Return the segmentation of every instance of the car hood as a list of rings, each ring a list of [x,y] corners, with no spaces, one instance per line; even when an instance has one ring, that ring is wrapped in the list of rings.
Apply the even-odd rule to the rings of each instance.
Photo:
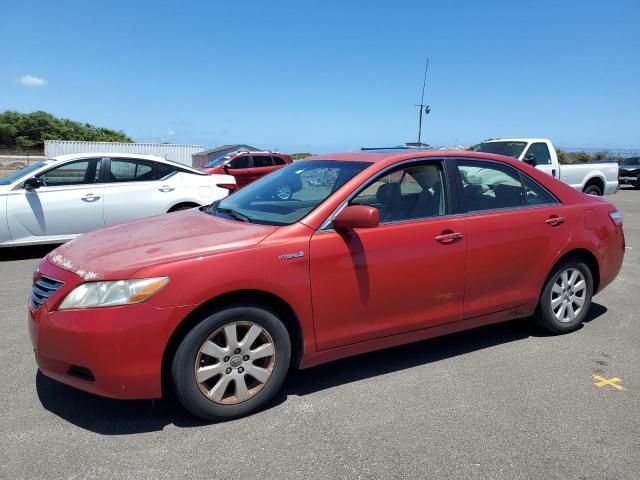
[[[47,261],[59,267],[77,274],[85,280],[112,279],[128,278],[142,267],[250,247],[259,243],[279,227],[252,224],[211,216],[197,209],[156,216],[103,228],[83,235],[57,248],[47,256]]]
[[[632,165],[634,166],[629,165],[631,166],[621,166],[619,167],[619,171],[622,175],[623,174],[629,173],[634,174],[640,173],[640,165],[638,166]]]

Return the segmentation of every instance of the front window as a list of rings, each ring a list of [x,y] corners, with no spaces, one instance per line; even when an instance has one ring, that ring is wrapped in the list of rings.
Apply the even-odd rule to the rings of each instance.
[[[44,186],[61,186],[90,184],[98,182],[100,178],[101,159],[84,159],[63,164],[46,172],[39,176],[40,180],[43,182]]]
[[[211,168],[216,167],[220,165],[225,162],[228,158],[228,157],[224,155],[210,160],[203,166],[206,168]]]
[[[441,166],[436,163],[426,163],[419,165],[414,165],[403,167],[386,174],[372,183],[350,201],[350,205],[367,205],[376,207],[380,213],[380,222],[385,223],[445,215],[445,202],[443,172]]]
[[[286,225],[298,222],[340,187],[371,164],[362,162],[323,160],[310,160],[295,163],[280,169],[269,175],[262,178],[221,201],[214,204],[206,210],[208,214],[255,223],[273,225]]]
[[[25,167],[4,177],[0,178],[0,185],[9,185],[23,177],[25,177],[30,173],[36,171],[47,164],[44,162],[39,162]]]
[[[627,158],[622,161],[622,165],[629,166],[636,166],[640,165],[640,157],[630,157],[632,158]]]
[[[527,142],[511,141],[494,141],[482,143],[477,147],[475,151],[519,158],[527,145]]]

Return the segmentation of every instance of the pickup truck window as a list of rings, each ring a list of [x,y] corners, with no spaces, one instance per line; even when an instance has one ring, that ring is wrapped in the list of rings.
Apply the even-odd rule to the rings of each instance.
[[[548,165],[552,163],[550,154],[548,146],[545,143],[539,142],[531,144],[524,157],[531,155],[535,158],[536,165]]]
[[[479,145],[475,150],[479,152],[489,153],[507,156],[517,158],[519,158],[523,151],[527,145],[527,142],[517,141],[496,141],[494,142],[486,142]]]

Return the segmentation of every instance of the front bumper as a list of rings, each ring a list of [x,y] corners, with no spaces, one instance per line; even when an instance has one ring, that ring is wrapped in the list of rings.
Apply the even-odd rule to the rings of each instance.
[[[624,185],[636,185],[640,182],[639,181],[637,176],[620,176],[618,179],[619,184]]]
[[[188,307],[156,308],[147,303],[114,307],[57,311],[56,307],[69,292],[83,281],[75,275],[45,262],[40,265],[40,274],[65,282],[63,287],[55,293],[38,309],[29,306],[28,320],[29,331],[39,368],[45,375],[75,388],[103,396],[122,399],[158,398],[162,395],[161,380],[163,354],[174,327],[186,316]]]

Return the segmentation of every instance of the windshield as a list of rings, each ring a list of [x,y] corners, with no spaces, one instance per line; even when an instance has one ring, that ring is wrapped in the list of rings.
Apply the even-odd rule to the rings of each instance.
[[[519,158],[527,144],[527,142],[511,141],[498,141],[494,142],[488,142],[482,143],[474,150],[479,152],[495,154],[517,158]]]
[[[627,158],[622,161],[622,165],[639,165],[640,163],[640,157],[630,157],[632,158]]]
[[[307,160],[288,165],[262,178],[221,201],[213,204],[205,211],[209,214],[254,223],[273,225],[287,225],[299,221],[345,183],[371,164],[363,162],[324,160]]]
[[[0,179],[0,185],[9,185],[30,173],[37,170],[45,165],[45,162],[40,162],[30,165],[8,175]]]
[[[221,156],[211,160],[204,165],[204,167],[209,168],[215,167],[223,163],[227,158],[227,156]]]

